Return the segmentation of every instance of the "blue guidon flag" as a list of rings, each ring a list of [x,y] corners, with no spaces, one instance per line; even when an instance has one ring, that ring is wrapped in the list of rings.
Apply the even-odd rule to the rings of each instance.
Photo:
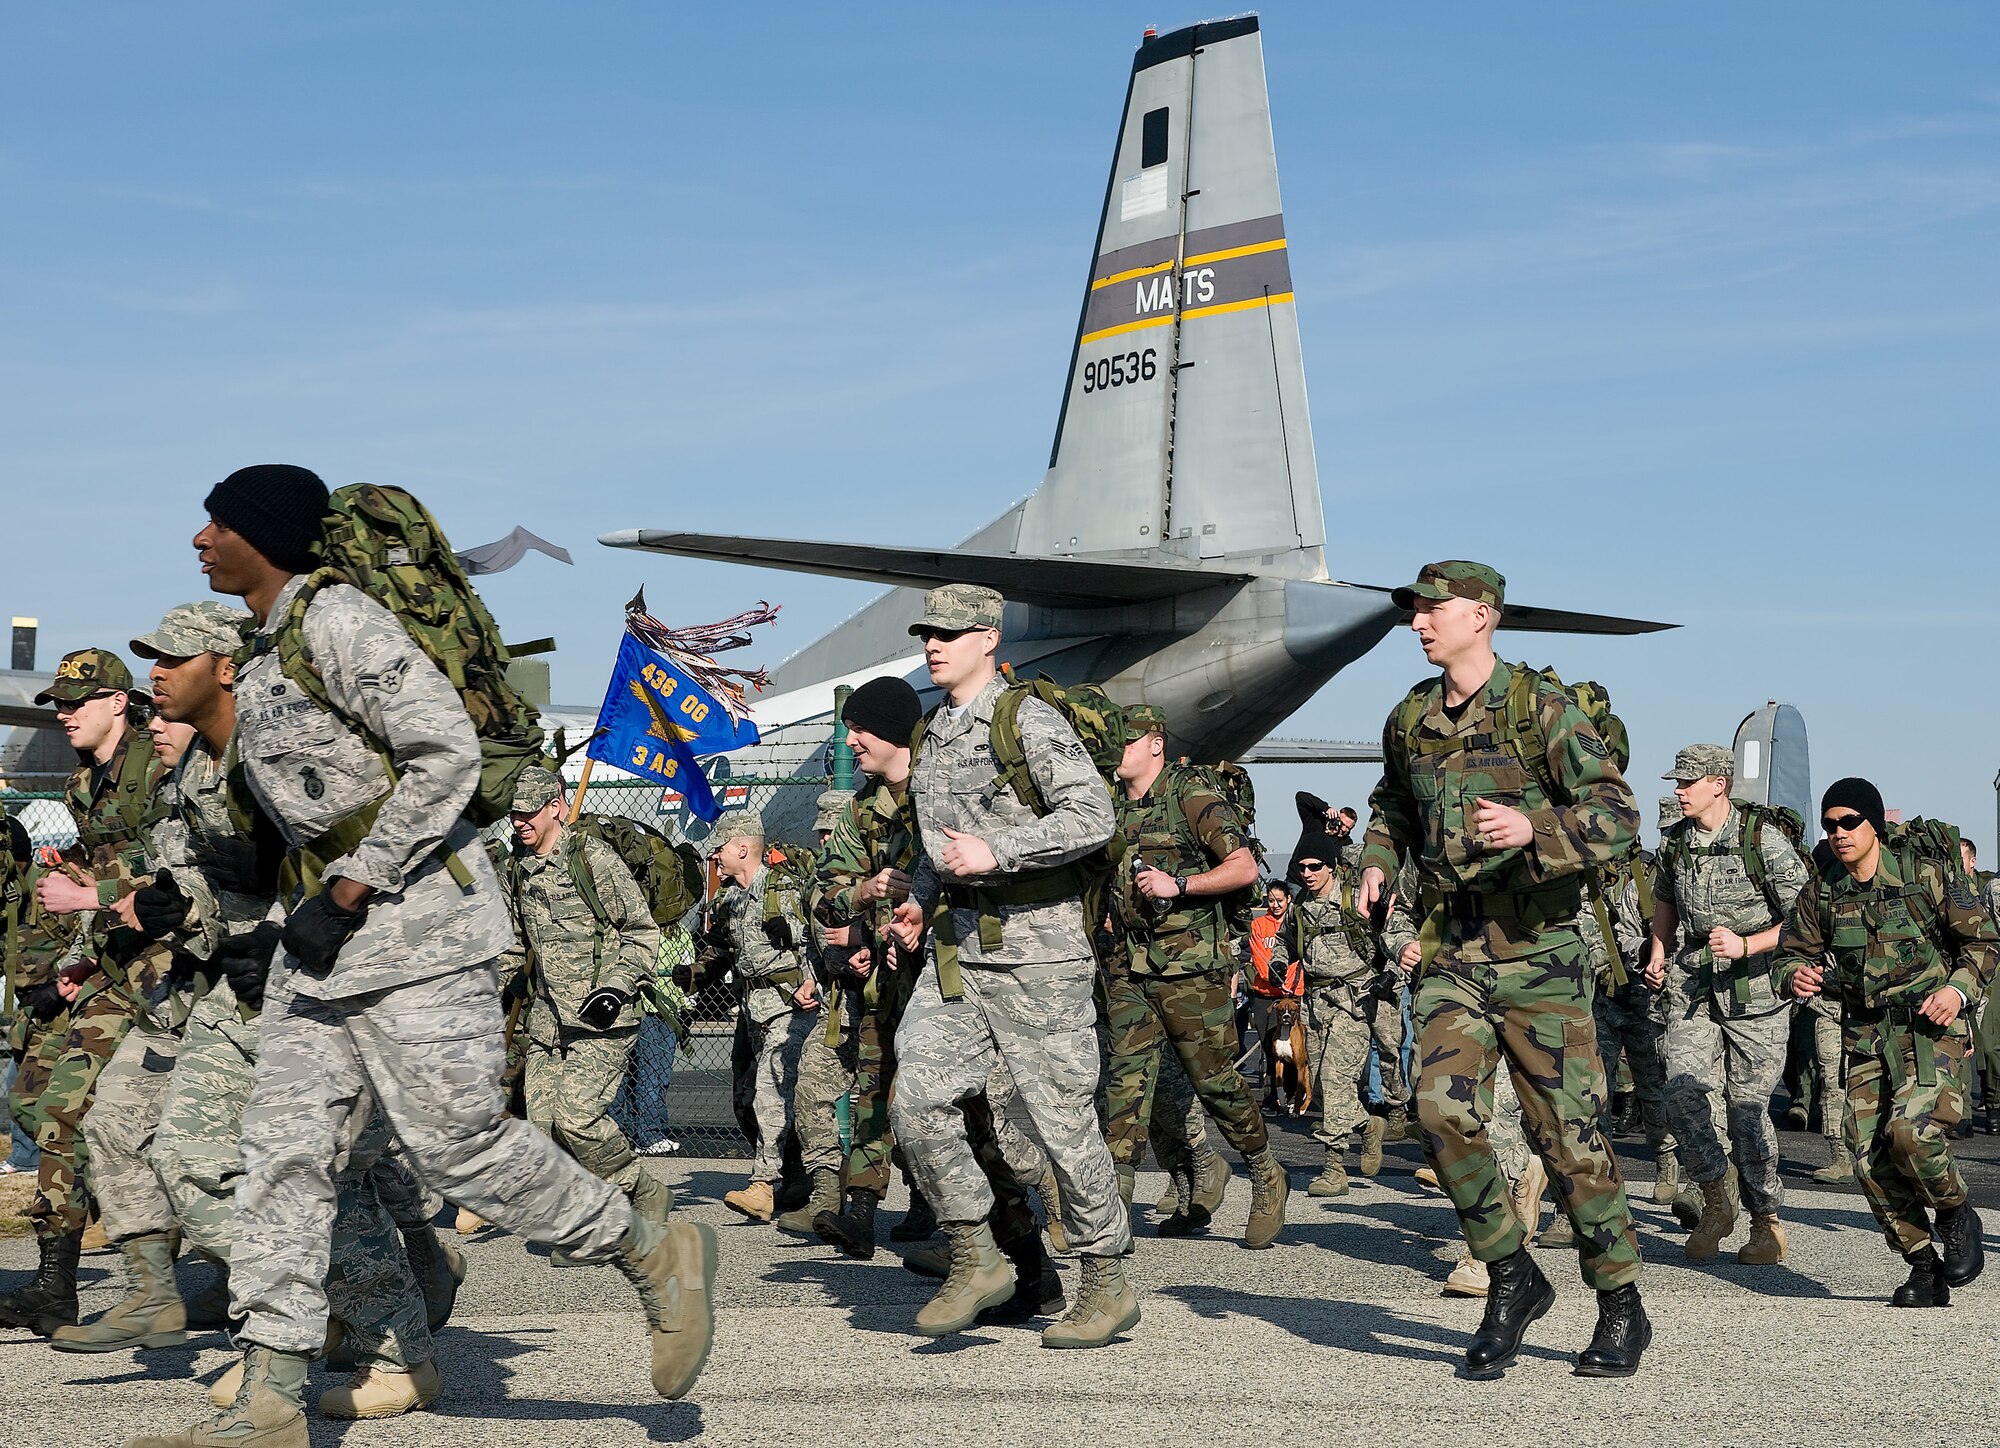
[[[759,730],[748,717],[738,719],[681,667],[628,631],[623,640],[586,757],[645,778],[684,796],[694,816],[712,822],[722,812],[695,755],[727,752],[760,742]]]

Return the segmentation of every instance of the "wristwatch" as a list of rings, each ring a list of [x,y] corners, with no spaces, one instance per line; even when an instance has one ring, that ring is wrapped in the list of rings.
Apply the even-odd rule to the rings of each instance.
[[[1173,877],[1178,896],[1186,896],[1188,892],[1188,878],[1183,875],[1177,875]]]

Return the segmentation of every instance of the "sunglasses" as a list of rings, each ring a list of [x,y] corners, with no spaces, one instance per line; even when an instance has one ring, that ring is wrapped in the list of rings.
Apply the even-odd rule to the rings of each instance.
[[[975,630],[969,629],[949,629],[924,626],[917,629],[915,635],[921,642],[937,641],[951,642]]]
[[[1325,870],[1330,867],[1325,863],[1320,861],[1299,861],[1299,869],[1303,872],[1316,872]]]
[[[112,697],[111,693],[99,692],[78,700],[69,700],[59,699],[50,701],[53,711],[59,715],[77,711],[89,703]]]
[[[1828,834],[1836,832],[1851,833],[1867,822],[1865,817],[1857,813],[1850,813],[1843,815],[1823,818],[1822,823],[1823,828]]]

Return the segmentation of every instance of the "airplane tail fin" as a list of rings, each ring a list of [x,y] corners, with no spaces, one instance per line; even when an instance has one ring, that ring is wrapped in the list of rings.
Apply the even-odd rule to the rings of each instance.
[[[1257,19],[1247,15],[1146,38],[1134,62],[1047,477],[1023,508],[1016,552],[1051,555],[1144,555],[1205,568],[1256,556],[1260,571],[1324,579],[1324,532]]]

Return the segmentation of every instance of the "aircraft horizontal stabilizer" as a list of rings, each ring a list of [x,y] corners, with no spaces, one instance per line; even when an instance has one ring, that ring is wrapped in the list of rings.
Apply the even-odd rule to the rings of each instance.
[[[1503,611],[1499,628],[1513,631],[1589,635],[1627,636],[1656,632],[1679,627],[1675,624],[1632,619],[1617,616],[1541,608],[1508,602]],[[1393,591],[1376,585],[1349,585],[1384,593]]]
[[[1262,740],[1238,756],[1235,762],[1243,765],[1380,763],[1383,757],[1380,741],[1372,743],[1273,737]]]
[[[858,580],[896,587],[929,588],[948,583],[974,583],[993,588],[1012,602],[1058,607],[1098,607],[1156,600],[1209,588],[1247,582],[1251,575],[1165,564],[1065,557],[1029,557],[951,549],[923,549],[867,544],[761,538],[637,529],[607,533],[598,540],[608,546]]]

